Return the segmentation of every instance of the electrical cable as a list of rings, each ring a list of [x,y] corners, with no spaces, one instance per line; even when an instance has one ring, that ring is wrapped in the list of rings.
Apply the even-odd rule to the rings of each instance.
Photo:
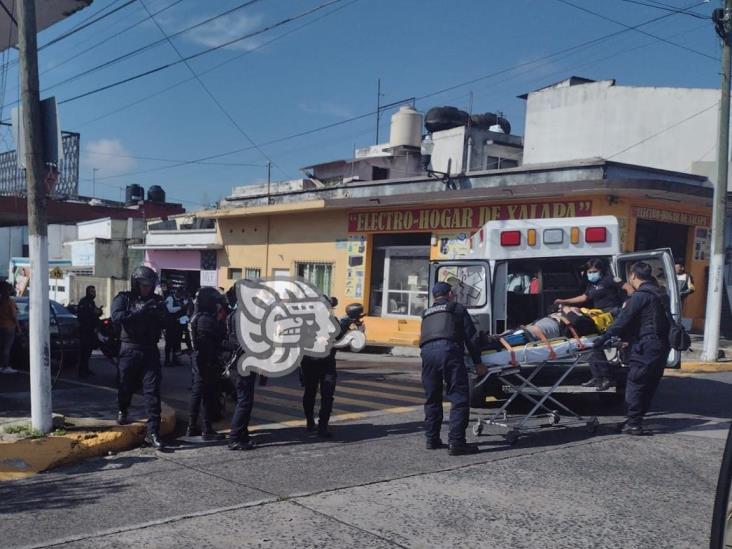
[[[259,152],[261,156],[267,160],[270,165],[277,167],[286,178],[290,176],[278,165],[261,149],[251,137],[236,121],[215,96],[208,86],[203,81],[183,55],[156,19],[152,15],[145,4],[144,0],[140,0],[141,5],[150,16],[153,22],[163,35],[171,47],[179,58],[198,82],[201,87],[221,112],[231,123],[242,136]]]
[[[0,6],[3,10],[8,16],[14,24],[17,29],[18,24],[17,21],[14,16],[9,10],[5,4],[4,0],[0,0]]]
[[[710,59],[718,63],[718,58],[681,44],[677,43],[640,29],[634,28],[622,22],[573,3],[568,0],[554,0],[556,1],[584,12],[622,26],[670,45]]]
[[[680,9],[667,6],[659,3],[653,4],[647,3],[637,0],[619,0],[624,2],[648,7],[652,8],[666,11],[681,15],[685,15],[701,19],[707,20],[711,19],[711,17]]]

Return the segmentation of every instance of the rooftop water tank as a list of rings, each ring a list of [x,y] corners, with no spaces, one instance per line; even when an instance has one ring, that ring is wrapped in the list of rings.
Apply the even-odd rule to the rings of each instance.
[[[422,115],[410,106],[402,106],[397,112],[392,115],[391,120],[390,134],[389,143],[390,147],[407,146],[419,148],[421,144]]]
[[[125,202],[127,205],[136,204],[139,202],[144,200],[144,191],[143,187],[137,184],[131,184],[126,187],[126,200]]]
[[[156,185],[152,185],[154,186],[149,187],[147,195],[148,201],[158,203],[165,203],[166,196],[164,191],[161,186]]]

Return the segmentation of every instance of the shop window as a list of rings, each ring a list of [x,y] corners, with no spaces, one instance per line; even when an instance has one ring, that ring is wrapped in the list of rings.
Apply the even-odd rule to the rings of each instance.
[[[245,268],[244,273],[244,278],[247,279],[252,280],[257,279],[261,277],[261,269],[257,268]]]
[[[323,294],[330,296],[333,270],[333,265],[329,263],[296,263],[297,276],[316,286]]]
[[[518,166],[518,161],[513,159],[499,157],[493,156],[488,156],[486,159],[486,165],[485,169],[489,170],[498,169],[504,169],[513,168]]]
[[[227,274],[227,278],[231,280],[238,280],[242,278],[242,269],[240,268],[228,268]]]
[[[382,301],[382,312],[389,316],[419,317],[428,305],[429,261],[429,248],[415,247],[417,248],[390,248],[386,250],[384,265],[384,273]]]

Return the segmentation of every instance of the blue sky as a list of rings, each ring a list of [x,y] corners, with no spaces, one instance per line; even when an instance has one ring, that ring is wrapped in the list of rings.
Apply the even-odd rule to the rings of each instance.
[[[306,136],[254,148],[242,131],[258,145],[375,111],[377,78],[382,78],[382,104],[424,95],[495,73],[501,73],[416,102],[421,111],[440,104],[468,108],[469,93],[473,92],[473,112],[500,111],[512,122],[514,133],[523,134],[523,101],[515,96],[574,74],[595,79],[616,79],[620,85],[718,87],[720,50],[711,21],[675,14],[641,29],[696,51],[692,52],[634,31],[550,57],[554,53],[625,28],[556,0],[343,0],[303,18],[189,61],[191,66],[234,123],[221,110],[182,62],[152,75],[61,105],[62,128],[81,132],[81,194],[90,195],[92,174],[96,168],[96,195],[118,200],[125,184],[161,185],[171,198],[193,210],[229,194],[234,186],[266,180],[266,159],[273,161],[273,180],[300,177],[299,167],[352,155],[353,148],[372,145],[375,138],[375,115]],[[42,98],[53,95],[61,101],[180,59],[167,41],[134,56],[58,86],[63,80],[164,37],[144,9],[154,13],[172,5],[154,18],[168,35],[242,4],[244,0],[138,0],[110,16],[40,52]],[[321,5],[328,0],[260,0],[225,17],[171,39],[182,55],[187,56],[258,30]],[[621,0],[567,0],[630,26],[671,13]],[[124,0],[95,0],[92,6],[39,35],[40,46],[98,12],[125,4]],[[17,100],[17,66],[8,70],[2,118],[8,119],[10,105]],[[694,4],[693,0],[638,0],[644,3],[685,8]],[[194,160],[244,148],[250,149],[204,162],[175,167],[175,161]],[[706,16],[721,3],[717,0],[695,7],[694,12]],[[82,51],[141,20],[141,24],[87,52]],[[382,114],[382,141],[387,140],[390,111]],[[4,129],[3,149],[11,135]]]

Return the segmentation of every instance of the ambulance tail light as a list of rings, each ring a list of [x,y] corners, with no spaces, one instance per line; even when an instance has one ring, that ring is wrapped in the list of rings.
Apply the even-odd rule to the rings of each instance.
[[[580,239],[580,231],[578,227],[572,227],[570,231],[570,240],[572,244],[578,244]]]
[[[521,242],[521,231],[502,231],[500,235],[500,242],[501,246],[508,247],[520,246]]]
[[[585,232],[585,241],[588,243],[605,243],[607,240],[607,231],[606,227],[588,227]]]
[[[535,229],[529,229],[527,232],[527,244],[530,246],[536,246],[537,242],[537,233]]]

